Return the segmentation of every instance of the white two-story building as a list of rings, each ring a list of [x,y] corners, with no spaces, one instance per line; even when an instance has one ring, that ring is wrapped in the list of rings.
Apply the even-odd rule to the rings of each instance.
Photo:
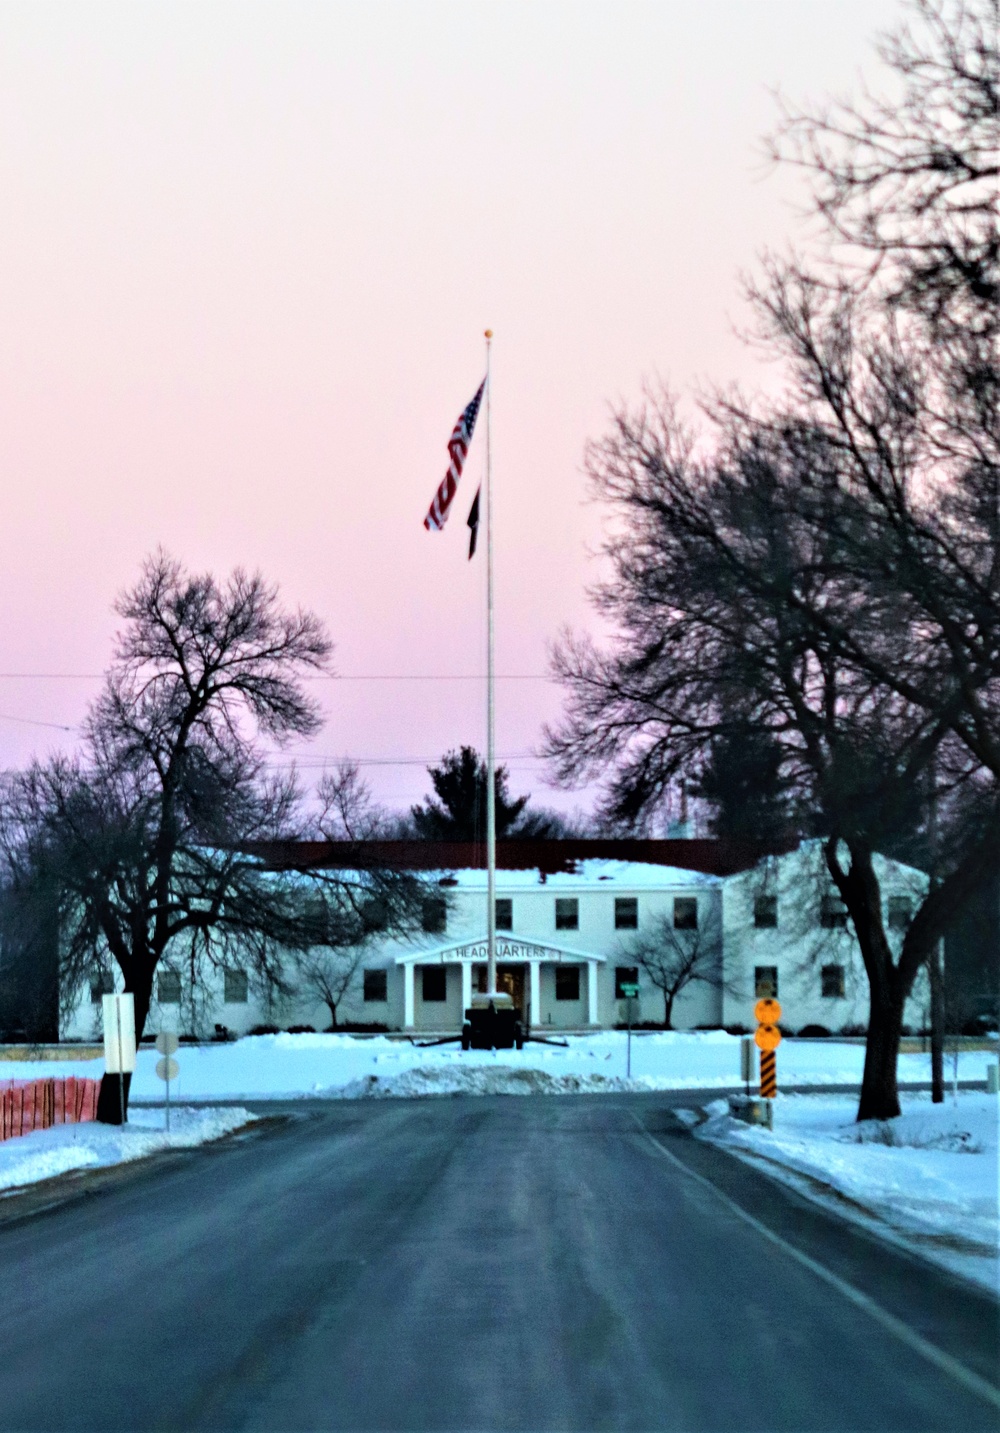
[[[499,842],[496,899],[498,986],[509,990],[527,1025],[542,1032],[612,1028],[627,1019],[623,987],[639,986],[630,1014],[635,1023],[664,1021],[665,998],[657,983],[655,950],[666,946],[671,957],[694,954],[699,975],[678,992],[671,1011],[674,1028],[752,1027],[754,1000],[771,990],[783,1004],[782,1024],[794,1032],[813,1024],[833,1032],[864,1026],[867,1018],[867,982],[850,922],[826,874],[817,842],[774,856],[719,840],[568,840]],[[399,869],[416,871],[427,884],[421,933],[405,938],[377,938],[364,947],[354,975],[338,1007],[338,1023],[426,1033],[456,1032],[474,991],[486,989],[487,879],[481,848],[447,843],[394,842],[380,844],[379,856]],[[199,992],[185,990],[184,973],[165,964],[159,972],[150,1025],[208,1034],[215,1023],[239,1034],[262,1024],[328,1026],[329,1010],[306,992],[277,1002],[258,991],[244,970],[211,971]],[[900,940],[927,884],[924,874],[880,857],[878,866],[890,939]],[[85,992],[64,1026],[64,1039],[93,1035],[100,988],[96,982],[91,1004]],[[303,849],[303,867],[336,866],[350,858],[334,846]],[[925,996],[918,988],[906,1014],[909,1024],[923,1026]],[[283,865],[296,864],[297,848],[288,848]]]

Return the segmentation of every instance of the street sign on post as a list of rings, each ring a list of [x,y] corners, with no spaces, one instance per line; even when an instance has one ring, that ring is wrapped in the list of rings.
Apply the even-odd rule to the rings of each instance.
[[[165,1124],[168,1132],[170,1128],[170,1082],[179,1075],[179,1065],[171,1057],[179,1046],[179,1038],[174,1031],[161,1031],[156,1038],[155,1045],[157,1050],[163,1057],[156,1064],[156,1075],[166,1083],[165,1109]]]
[[[637,983],[631,982],[622,982],[620,988],[626,1001],[627,1029],[627,1078],[631,1079],[631,1036],[632,1014],[632,1001],[638,997],[639,988]]]
[[[102,1008],[104,1036],[105,1072],[119,1075],[121,1123],[125,1123],[124,1075],[135,1070],[136,1054],[134,999],[132,993],[106,994],[102,997]]]
[[[765,998],[757,1001],[754,1012],[759,1024],[754,1036],[754,1042],[761,1051],[760,1064],[760,1096],[765,1099],[774,1099],[777,1093],[776,1060],[776,1050],[782,1038],[778,1023],[783,1009],[777,999]]]

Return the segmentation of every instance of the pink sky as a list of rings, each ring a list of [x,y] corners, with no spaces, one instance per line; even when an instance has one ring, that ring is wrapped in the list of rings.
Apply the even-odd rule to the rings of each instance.
[[[737,272],[797,232],[793,176],[765,174],[757,139],[774,124],[773,86],[801,99],[852,89],[862,68],[872,72],[871,37],[901,13],[891,0],[661,0],[657,3],[430,3],[343,3],[53,4],[38,0],[0,8],[0,457],[6,477],[0,577],[0,762],[10,766],[75,738],[35,722],[77,727],[96,684],[111,649],[113,597],[158,543],[196,569],[260,568],[292,603],[313,607],[329,624],[343,681],[320,686],[328,725],[299,755],[311,769],[342,754],[385,763],[366,768],[378,795],[403,807],[428,788],[423,763],[464,741],[483,743],[483,689],[476,681],[353,680],[474,674],[483,671],[482,563],[466,563],[464,517],[482,466],[481,430],[446,533],[428,535],[420,521],[445,467],[448,432],[483,375],[483,328],[494,328],[494,434],[499,672],[543,675],[549,645],[563,623],[584,626],[600,515],[583,501],[582,449],[605,428],[608,403],[638,397],[644,379],[660,374],[680,390],[713,380],[762,378],[731,330],[742,316]],[[514,788],[563,808],[582,800],[547,791],[534,750],[561,697],[551,683],[502,681],[498,694],[498,752],[510,758]]]

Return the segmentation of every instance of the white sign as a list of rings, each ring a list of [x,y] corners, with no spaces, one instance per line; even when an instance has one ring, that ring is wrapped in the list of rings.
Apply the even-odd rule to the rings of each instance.
[[[544,959],[550,962],[564,962],[573,958],[561,949],[548,947],[537,943],[497,937],[495,946],[496,958],[500,961],[527,961]],[[447,952],[457,961],[472,960],[486,962],[488,958],[488,943],[484,941],[462,945],[456,945]],[[581,952],[577,960],[582,963],[587,957]]]
[[[132,993],[104,995],[102,999],[105,1069],[108,1074],[128,1073],[134,1071],[136,1062],[136,1049],[134,1007],[134,999]]]

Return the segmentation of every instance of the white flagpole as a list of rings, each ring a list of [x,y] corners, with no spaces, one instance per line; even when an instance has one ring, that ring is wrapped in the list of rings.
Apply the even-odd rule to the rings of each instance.
[[[496,924],[495,751],[494,662],[494,597],[491,456],[491,351],[492,329],[485,332],[486,346],[486,443],[485,510],[487,559],[487,746],[486,775],[487,779],[486,826],[487,863],[488,996],[497,995],[496,976]]]

